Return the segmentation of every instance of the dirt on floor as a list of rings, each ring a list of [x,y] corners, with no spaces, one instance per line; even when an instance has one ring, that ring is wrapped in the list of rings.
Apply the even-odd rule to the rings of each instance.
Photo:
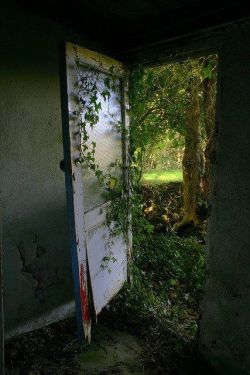
[[[101,374],[133,375],[138,374],[154,374],[153,370],[145,367],[143,356],[145,354],[142,340],[129,332],[124,330],[113,329],[102,324],[95,326],[92,333],[92,341],[90,345],[86,343],[83,349],[79,346],[76,333],[75,319],[68,319],[68,320],[60,322],[33,332],[24,334],[6,342],[6,375],[77,375],[84,374],[88,375]]]
[[[116,375],[215,375],[210,366],[201,359],[194,350],[193,346],[188,343],[184,344],[172,333],[167,330],[153,332],[154,327],[147,325],[138,327],[138,321],[127,330],[125,326],[118,328],[116,323],[111,316],[107,321],[107,325],[101,322],[93,328],[91,345],[86,343],[81,349],[78,343],[75,323],[75,319],[69,319],[20,336],[6,342],[6,375]],[[112,327],[111,321],[115,322]]]

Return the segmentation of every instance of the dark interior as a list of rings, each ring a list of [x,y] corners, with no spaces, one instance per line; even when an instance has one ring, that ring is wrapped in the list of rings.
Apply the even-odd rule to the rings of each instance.
[[[194,0],[128,0],[124,1],[110,0],[76,0],[65,2],[56,0],[44,1],[16,0],[19,4],[39,13],[68,27],[95,42],[103,44],[108,52],[113,55],[125,59],[131,58],[135,52],[157,44],[164,43],[183,38],[204,30],[221,26],[250,15],[250,11],[246,1],[242,0],[213,0],[209,2]]]

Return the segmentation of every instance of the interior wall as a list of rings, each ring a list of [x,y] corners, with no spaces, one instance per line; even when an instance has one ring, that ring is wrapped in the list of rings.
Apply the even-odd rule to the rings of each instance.
[[[54,23],[41,18],[7,1],[1,8],[0,17],[1,30],[0,37],[1,50],[0,69],[0,111],[1,115],[0,156],[0,183],[3,217],[3,240],[4,308],[6,336],[30,329],[60,319],[74,310],[73,295],[70,252],[67,228],[66,202],[64,174],[58,166],[63,157],[59,68],[59,46],[65,40],[98,50],[101,46],[96,46]]]
[[[239,24],[226,29],[223,39],[220,56],[220,62],[218,82],[218,100],[217,127],[218,131],[216,146],[213,188],[211,199],[211,211],[207,251],[207,280],[204,300],[202,306],[202,315],[200,337],[200,348],[205,357],[214,363],[221,373],[230,374],[249,374],[250,364],[250,327],[249,323],[250,289],[250,211],[249,207],[250,201],[250,87],[250,25]]]

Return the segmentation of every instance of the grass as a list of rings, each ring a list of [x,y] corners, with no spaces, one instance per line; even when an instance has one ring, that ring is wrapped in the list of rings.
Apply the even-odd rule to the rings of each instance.
[[[167,170],[155,169],[150,169],[152,170],[147,170],[143,173],[142,182],[154,185],[165,184],[171,182],[182,182],[183,180],[182,170],[180,169],[171,169]]]

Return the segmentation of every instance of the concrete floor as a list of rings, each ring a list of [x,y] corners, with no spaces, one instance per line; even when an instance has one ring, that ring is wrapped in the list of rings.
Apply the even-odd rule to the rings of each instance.
[[[143,343],[136,337],[127,332],[114,330],[103,327],[98,329],[95,333],[95,336],[92,343],[84,352],[79,355],[80,366],[84,374],[92,375],[97,374],[115,374],[124,375],[147,374],[153,374],[152,370],[145,369],[142,361],[143,355]]]

